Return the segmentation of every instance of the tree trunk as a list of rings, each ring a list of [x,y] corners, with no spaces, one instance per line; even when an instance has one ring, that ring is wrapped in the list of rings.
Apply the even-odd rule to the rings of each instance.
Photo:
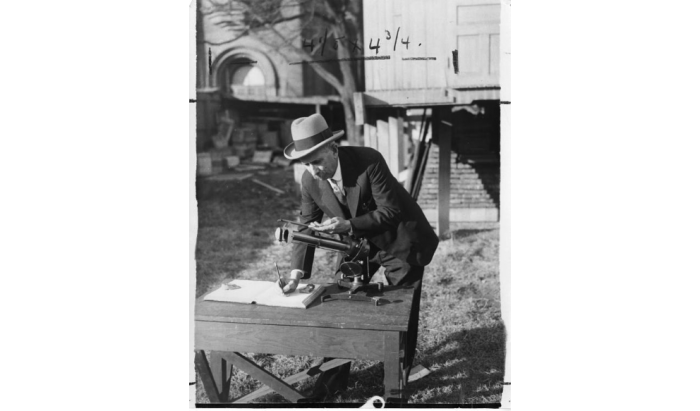
[[[341,60],[339,64],[342,77],[342,88],[336,90],[339,92],[343,106],[345,117],[346,128],[348,136],[348,141],[351,145],[358,146],[363,146],[364,142],[361,138],[359,127],[355,125],[355,109],[353,96],[357,89],[354,74],[352,70],[351,64],[347,59],[351,57],[346,47],[338,47],[338,56]],[[340,25],[333,27],[333,32],[336,37],[347,37],[348,33],[345,26]]]
[[[341,102],[343,106],[346,126],[346,131],[348,142],[354,146],[364,146],[364,142],[361,135],[359,126],[355,125],[355,119],[353,95],[352,93],[343,93],[341,96]]]

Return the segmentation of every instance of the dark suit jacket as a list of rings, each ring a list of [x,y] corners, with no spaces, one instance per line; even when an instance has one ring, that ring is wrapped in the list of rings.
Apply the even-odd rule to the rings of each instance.
[[[320,222],[323,216],[349,218],[356,237],[365,237],[378,248],[399,259],[413,265],[426,266],[431,260],[439,241],[421,209],[416,202],[390,172],[384,159],[378,151],[367,147],[339,147],[339,159],[350,216],[346,216],[328,181],[316,181],[307,170],[303,175],[302,184],[301,223]],[[313,262],[315,248],[301,244],[295,243],[292,254],[292,268],[304,271],[304,279],[309,278]],[[312,233],[311,229],[305,229],[301,232]]]

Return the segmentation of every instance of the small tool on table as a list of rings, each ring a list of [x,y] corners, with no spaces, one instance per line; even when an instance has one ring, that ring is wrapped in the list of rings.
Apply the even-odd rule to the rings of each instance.
[[[314,290],[315,286],[314,284],[307,284],[307,285],[299,289],[298,290],[299,293],[303,293],[306,294],[310,293]]]
[[[279,270],[277,263],[275,263],[275,267],[277,271],[278,280],[277,281],[277,285],[278,285],[285,296],[288,296],[288,294],[284,292],[284,288],[286,285],[286,283],[283,278]]]

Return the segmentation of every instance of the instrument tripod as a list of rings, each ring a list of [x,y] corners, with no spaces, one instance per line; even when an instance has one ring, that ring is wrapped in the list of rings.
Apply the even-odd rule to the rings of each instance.
[[[359,262],[355,261],[348,261],[341,263],[340,267],[343,277],[337,281],[338,288],[345,289],[349,291],[324,295],[321,302],[332,301],[345,301],[368,302],[372,303],[377,307],[380,303],[381,298],[366,296],[367,292],[375,291],[381,293],[383,290],[383,283],[369,283],[369,276],[365,273],[369,268],[368,258],[366,257]],[[366,295],[357,294],[362,291]]]

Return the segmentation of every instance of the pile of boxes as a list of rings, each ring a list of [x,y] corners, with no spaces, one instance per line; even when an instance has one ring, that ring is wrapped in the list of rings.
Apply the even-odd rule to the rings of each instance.
[[[235,129],[232,134],[231,145],[235,155],[241,158],[251,157],[255,151],[257,143],[257,136],[253,130],[242,128],[238,129]]]
[[[256,162],[260,163],[265,159],[267,164],[271,161],[278,166],[285,166],[290,164],[282,155],[273,156],[273,153],[279,153],[284,146],[281,141],[280,131],[268,130],[268,124],[243,122],[230,128],[230,138],[225,146],[217,144],[206,152],[198,153],[197,164],[197,174],[207,176],[221,173],[226,170],[234,168],[240,165],[242,161]],[[288,136],[281,136],[286,140]],[[229,119],[225,118],[220,121]]]

